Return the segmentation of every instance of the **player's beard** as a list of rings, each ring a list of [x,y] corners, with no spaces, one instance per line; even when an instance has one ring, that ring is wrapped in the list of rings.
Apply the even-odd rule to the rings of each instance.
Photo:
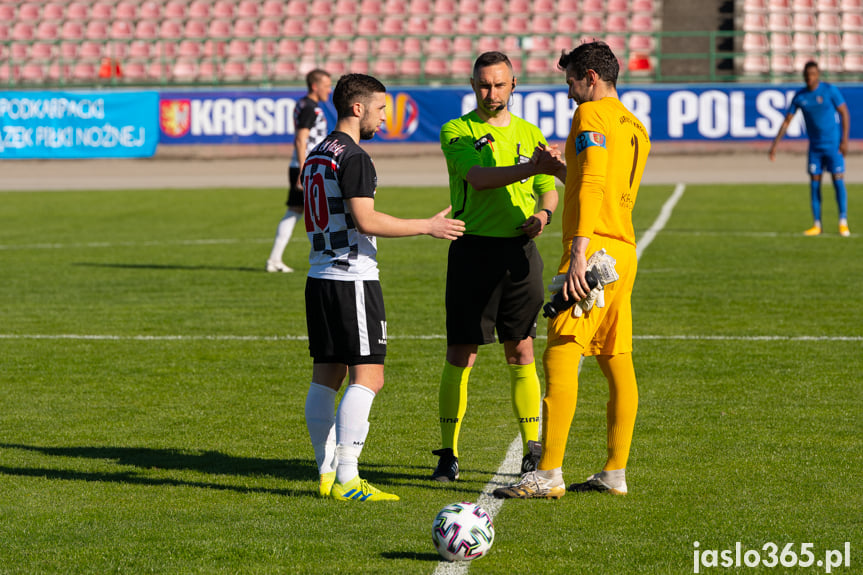
[[[364,116],[360,123],[360,140],[369,140],[373,138],[376,133],[378,128],[381,124],[373,125],[368,122],[368,116]]]

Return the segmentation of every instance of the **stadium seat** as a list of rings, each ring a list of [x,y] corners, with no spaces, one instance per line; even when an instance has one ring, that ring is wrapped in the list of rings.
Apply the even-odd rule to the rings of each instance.
[[[15,20],[15,11],[14,7],[10,4],[0,3],[0,21],[5,22],[11,22]]]
[[[795,12],[793,16],[792,29],[796,32],[814,32],[816,28],[815,23],[815,18],[814,14],[806,12]]]
[[[302,41],[300,45],[301,54],[308,57],[315,57],[319,55],[323,45],[323,41],[319,41],[318,39],[314,38],[307,38]]]
[[[656,46],[655,39],[651,36],[635,34],[629,37],[628,48],[631,51],[636,51],[650,53],[654,51]],[[766,38],[764,38],[764,43],[766,47]],[[744,35],[744,42],[747,35]]]
[[[97,78],[97,70],[94,63],[86,62],[76,62],[71,69],[71,76],[73,80],[92,81]]]
[[[846,72],[859,73],[863,73],[863,54],[859,53],[846,53],[843,60],[843,67]]]
[[[45,79],[45,70],[43,65],[33,62],[28,62],[19,68],[19,73],[21,80],[31,83],[42,83]]]
[[[802,51],[811,52],[815,50],[817,41],[815,34],[804,32],[797,32],[793,34],[792,49],[795,51]]]
[[[214,19],[210,21],[208,28],[208,38],[225,39],[230,38],[232,31],[230,20]]]
[[[305,17],[307,13],[308,9],[308,3],[304,0],[290,0],[287,4],[285,11],[285,15],[292,17]]]
[[[507,5],[509,0],[484,0],[481,14],[486,15],[499,15],[508,13]]]
[[[509,34],[518,34],[522,35],[528,33],[530,24],[527,16],[518,16],[514,15],[506,19],[505,26],[505,32]]]
[[[199,70],[198,77],[200,81],[212,83],[214,84],[218,83],[219,69],[217,62],[210,60],[203,60],[199,62]]]
[[[580,29],[579,20],[576,16],[570,15],[562,15],[557,19],[556,26],[556,31],[561,34],[576,34]]]
[[[374,48],[375,54],[381,56],[385,56],[393,58],[397,57],[402,51],[402,39],[397,37],[381,37]]]
[[[129,2],[120,2],[115,6],[114,13],[114,17],[118,19],[129,20],[134,20],[138,17],[136,4]]]
[[[281,24],[279,20],[267,18],[264,18],[259,21],[257,31],[257,36],[267,38],[275,38],[279,37]]]
[[[350,17],[339,17],[334,20],[330,33],[334,35],[345,36],[351,36],[355,35],[355,19]]]
[[[80,2],[72,2],[66,6],[65,13],[65,18],[68,20],[78,20],[83,21],[87,19],[88,15],[88,6]]]
[[[630,29],[634,32],[651,32],[654,28],[653,17],[648,14],[633,14],[630,23]]]
[[[359,11],[359,13],[365,16],[379,15],[383,13],[383,4],[381,0],[361,0]]]
[[[359,12],[359,4],[358,0],[337,0],[334,9],[335,13],[341,16],[356,16]]]
[[[357,27],[357,35],[374,36],[380,33],[380,18],[364,16],[358,20]]]
[[[552,53],[553,52],[551,36],[538,35],[534,36],[522,37],[522,48],[530,53],[531,55]]]
[[[397,76],[398,72],[398,68],[397,61],[393,59],[376,59],[373,64],[372,69],[374,75],[388,78]]]
[[[181,58],[174,63],[172,71],[172,77],[176,80],[182,82],[191,82],[197,79],[199,72],[197,61],[195,59],[185,58]]]
[[[229,19],[234,17],[234,3],[227,0],[219,0],[213,4],[213,16],[219,18],[224,18]]]
[[[277,53],[281,59],[286,60],[292,58],[298,58],[301,52],[301,45],[298,39],[291,38],[282,38],[277,45]]]
[[[116,20],[111,23],[109,34],[112,39],[117,40],[125,40],[133,38],[133,30],[131,21],[123,20]]]
[[[756,54],[746,54],[743,59],[742,66],[742,70],[744,74],[764,74],[770,72],[770,63],[768,58],[766,55]]]
[[[371,53],[371,44],[369,38],[365,37],[357,37],[351,44],[351,53],[355,56],[359,56],[364,57]]]
[[[50,43],[40,42],[34,42],[30,48],[30,58],[41,61],[48,60],[54,57],[55,51],[55,45]]]
[[[842,29],[847,33],[859,33],[863,32],[863,13],[847,12],[843,14],[842,21]]]
[[[233,31],[233,35],[238,38],[243,38],[247,39],[254,38],[256,35],[257,24],[254,20],[242,18],[244,19],[237,19],[234,24]]]
[[[606,2],[603,0],[582,0],[581,5],[577,7],[577,10],[584,13],[605,13],[606,9]],[[561,6],[560,10],[564,12],[574,11],[568,7]],[[561,3],[565,5],[565,2]]]
[[[790,0],[768,0],[768,10],[771,12],[787,12],[791,10],[791,4]]]
[[[449,75],[449,65],[448,60],[440,58],[430,58],[425,61],[423,69],[426,76],[439,77],[443,77]]]
[[[227,49],[227,54],[229,57],[238,59],[247,58],[252,54],[252,47],[249,41],[242,39],[235,38],[229,41]]]
[[[431,33],[441,35],[451,35],[455,33],[455,24],[452,18],[448,16],[434,16],[431,22],[430,27]]]
[[[29,22],[36,22],[40,16],[40,9],[38,5],[30,2],[24,2],[19,5],[15,17],[18,21]]]
[[[815,0],[792,0],[792,10],[795,12],[813,12],[815,9]]]
[[[70,61],[77,58],[80,46],[80,42],[61,42],[59,46],[60,57],[65,61]]]
[[[745,32],[766,32],[768,28],[767,21],[767,16],[764,14],[752,12],[745,12],[742,27]]]
[[[466,15],[478,15],[481,11],[480,0],[460,0],[457,11],[457,14]]]
[[[579,0],[561,0],[556,3],[554,10],[560,14],[575,13],[580,11]]]
[[[466,57],[457,57],[452,60],[451,69],[451,73],[454,77],[463,78],[467,78],[471,76],[473,71],[473,60]]]
[[[744,14],[749,13],[762,13],[768,11],[768,0],[743,0],[743,10]]]
[[[837,53],[842,50],[842,43],[841,36],[836,33],[818,33],[817,44],[818,50],[824,52],[830,52]]]
[[[138,9],[138,17],[144,20],[158,20],[161,16],[161,8],[158,3],[151,1],[146,1],[141,4]]]
[[[429,31],[428,22],[429,22],[427,18],[422,16],[413,16],[408,19],[407,25],[404,32],[411,35],[426,35]]]
[[[100,20],[92,20],[87,23],[85,30],[85,37],[92,40],[104,40],[108,38],[108,28],[105,22]]]
[[[477,18],[473,16],[462,16],[458,18],[456,26],[456,32],[459,34],[468,35],[479,34],[479,23]]]
[[[792,51],[792,38],[791,34],[775,33],[770,36],[770,49],[774,52],[787,53]]]
[[[847,52],[863,52],[863,33],[858,33],[846,32],[842,34],[842,49]]]
[[[399,75],[404,78],[409,78],[414,79],[419,77],[422,72],[422,65],[419,59],[415,58],[407,58],[400,61],[398,67]]]
[[[830,73],[840,73],[844,71],[843,59],[840,54],[829,54],[827,55],[822,55],[819,59],[819,67]]]
[[[162,17],[167,18],[182,20],[186,18],[186,4],[176,1],[171,1],[164,4],[162,12]]]
[[[259,17],[259,3],[251,0],[242,0],[237,7],[237,15],[242,18],[246,18],[255,19]]]
[[[369,64],[368,60],[361,58],[353,58],[349,63],[349,68],[351,72],[356,73],[369,73]]]
[[[388,17],[384,19],[381,29],[381,34],[400,35],[404,34],[404,22],[402,18],[396,17]]]
[[[521,15],[527,17],[531,10],[531,4],[529,0],[510,0],[508,8],[510,14],[514,15]]]
[[[604,40],[608,45],[614,54],[622,54],[627,51],[627,47],[626,38],[623,36],[605,36]]]
[[[42,7],[40,19],[43,21],[47,20],[51,21],[56,20],[62,20],[64,13],[64,9],[62,5],[58,3],[47,3]]]
[[[822,12],[838,12],[840,9],[840,0],[816,0],[816,7],[817,11]]]
[[[543,14],[550,15],[554,15],[558,9],[554,0],[535,0],[532,4],[532,11],[537,15]]]
[[[630,10],[634,12],[641,12],[654,13],[656,7],[653,0],[633,0],[631,5]]]
[[[609,13],[626,13],[630,11],[628,4],[628,0],[608,0],[605,5],[605,11]],[[632,10],[633,12],[638,11],[633,8]]]
[[[27,41],[34,39],[34,28],[30,23],[18,21],[13,25],[10,36],[12,40]]]
[[[311,0],[311,5],[309,11],[312,16],[327,17],[332,14],[332,4],[331,0]]]
[[[59,36],[59,30],[57,22],[53,21],[41,21],[36,27],[34,37],[46,41],[56,40]]]
[[[436,0],[434,7],[434,13],[440,15],[445,15],[450,16],[454,15],[458,13],[456,4],[455,0]]]
[[[245,62],[240,60],[227,60],[221,68],[220,73],[220,77],[227,82],[242,82],[248,78],[249,73]]]
[[[863,0],[841,0],[840,8],[845,12],[859,11],[863,11]]]
[[[478,53],[482,53],[492,51],[503,51],[503,38],[492,36],[482,36],[478,39],[477,48]]]
[[[268,18],[280,18],[284,15],[283,4],[280,0],[266,0],[262,7],[262,16]],[[342,0],[337,7],[337,13],[341,13],[344,8],[339,9],[342,5]]]
[[[547,77],[555,74],[559,71],[552,67],[551,59],[538,57],[528,57],[525,62],[525,71],[528,76],[539,77]]]
[[[535,15],[531,21],[531,32],[535,34],[551,34],[554,30],[554,17],[547,15]]]
[[[457,36],[453,38],[452,47],[453,54],[469,55],[473,55],[473,39],[468,36]]]
[[[305,35],[305,25],[303,20],[296,18],[288,18],[284,20],[282,27],[282,35],[289,37],[297,37]]]
[[[172,20],[164,20],[159,27],[159,37],[166,39],[178,39],[182,37],[182,30],[178,21]]]
[[[292,59],[287,60],[277,60],[271,68],[270,73],[274,80],[287,80],[296,78],[298,75],[298,67],[296,61]]]
[[[351,48],[349,40],[344,38],[332,38],[326,41],[326,53],[328,59],[344,59],[349,56]]]
[[[628,17],[621,15],[609,15],[606,21],[606,30],[611,33],[624,33],[628,31],[630,23]]]
[[[816,27],[819,32],[838,32],[842,30],[843,24],[838,13],[819,12],[817,16],[817,22]],[[846,26],[847,24],[847,18],[846,20]]]
[[[29,44],[25,43],[12,43],[9,47],[10,53],[12,60],[17,61],[26,61],[29,57]]]
[[[344,60],[340,60],[328,59],[324,64],[324,68],[331,74],[338,77],[352,71],[348,69],[348,62]]]
[[[448,56],[452,51],[451,41],[448,37],[440,36],[432,36],[427,40],[424,52],[431,56]]]
[[[768,29],[772,32],[785,32],[792,28],[792,18],[790,13],[772,12],[768,16]]]
[[[272,60],[277,55],[278,45],[278,41],[274,38],[267,39],[265,38],[259,38],[253,42],[252,49],[254,55],[259,58],[264,58],[267,60]]]
[[[129,46],[128,57],[136,59],[145,60],[151,58],[151,43],[144,41],[137,40],[131,42]]]
[[[795,64],[794,61],[789,54],[774,54],[770,59],[770,65],[771,69],[774,73],[778,72],[779,73],[789,74],[803,67],[798,68]]]

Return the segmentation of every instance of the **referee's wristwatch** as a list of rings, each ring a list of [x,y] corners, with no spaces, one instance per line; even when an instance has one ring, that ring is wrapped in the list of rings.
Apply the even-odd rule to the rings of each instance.
[[[547,221],[545,225],[550,225],[550,224],[552,220],[552,211],[549,209],[540,210],[546,213],[547,215]]]

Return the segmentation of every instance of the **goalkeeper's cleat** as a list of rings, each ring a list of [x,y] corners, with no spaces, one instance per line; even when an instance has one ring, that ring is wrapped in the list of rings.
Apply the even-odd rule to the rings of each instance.
[[[589,477],[584,483],[572,483],[566,490],[576,492],[593,492],[610,493],[616,495],[627,495],[627,487],[624,473],[602,471]],[[612,474],[617,474],[618,478],[612,478]],[[620,472],[625,472],[625,470],[616,470]]]
[[[336,471],[331,471],[333,472],[323,473],[320,476],[319,491],[321,497],[329,497],[336,477]]]
[[[433,454],[439,456],[439,461],[431,477],[434,480],[442,482],[453,482],[459,478],[459,474],[458,457],[455,456],[452,448],[444,448],[432,451]]]
[[[548,479],[541,477],[539,471],[532,471],[524,474],[519,482],[512,485],[495,489],[492,494],[495,498],[502,499],[512,499],[516,498],[523,499],[541,498],[542,499],[559,499],[567,492],[563,480],[562,475],[558,474],[556,478]]]
[[[397,501],[400,499],[397,495],[384,492],[376,488],[363,479],[358,476],[345,484],[334,483],[331,490],[330,495],[333,499],[341,501],[350,501],[350,500],[363,502],[384,501]]]
[[[276,262],[268,260],[266,264],[266,271],[270,273],[292,273],[294,270],[288,266],[281,262]]]
[[[849,237],[850,235],[850,230],[847,224],[840,224],[839,227],[839,234],[844,237]]]
[[[803,232],[805,236],[816,236],[821,234],[822,233],[822,229],[820,225],[814,225],[814,226],[808,229]]]
[[[536,470],[542,453],[542,443],[528,439],[527,445],[528,449],[528,453],[523,456],[521,467],[521,473],[524,474]]]

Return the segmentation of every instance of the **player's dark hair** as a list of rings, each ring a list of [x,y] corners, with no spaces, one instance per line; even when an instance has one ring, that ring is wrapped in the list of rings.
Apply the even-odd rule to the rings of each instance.
[[[803,70],[805,74],[810,68],[813,68],[818,69],[819,67],[816,61],[810,60],[805,63]]]
[[[511,72],[513,72],[513,67],[511,62],[507,55],[498,51],[490,51],[482,54],[475,61],[473,68],[473,76],[476,77],[479,69],[494,65],[501,63],[505,63]]]
[[[341,76],[333,92],[333,102],[339,119],[351,116],[351,109],[354,103],[367,103],[372,96],[376,93],[386,93],[386,87],[378,80],[371,76],[363,74],[352,73]]]
[[[314,69],[307,73],[306,78],[306,82],[307,86],[310,91],[314,85],[318,83],[325,77],[330,77],[329,73],[322,69]]]
[[[602,80],[616,86],[620,66],[617,58],[606,43],[598,41],[581,44],[570,52],[562,51],[561,56],[558,62],[558,67],[562,70],[572,69],[575,79],[580,80],[586,76],[588,70],[594,70]]]

